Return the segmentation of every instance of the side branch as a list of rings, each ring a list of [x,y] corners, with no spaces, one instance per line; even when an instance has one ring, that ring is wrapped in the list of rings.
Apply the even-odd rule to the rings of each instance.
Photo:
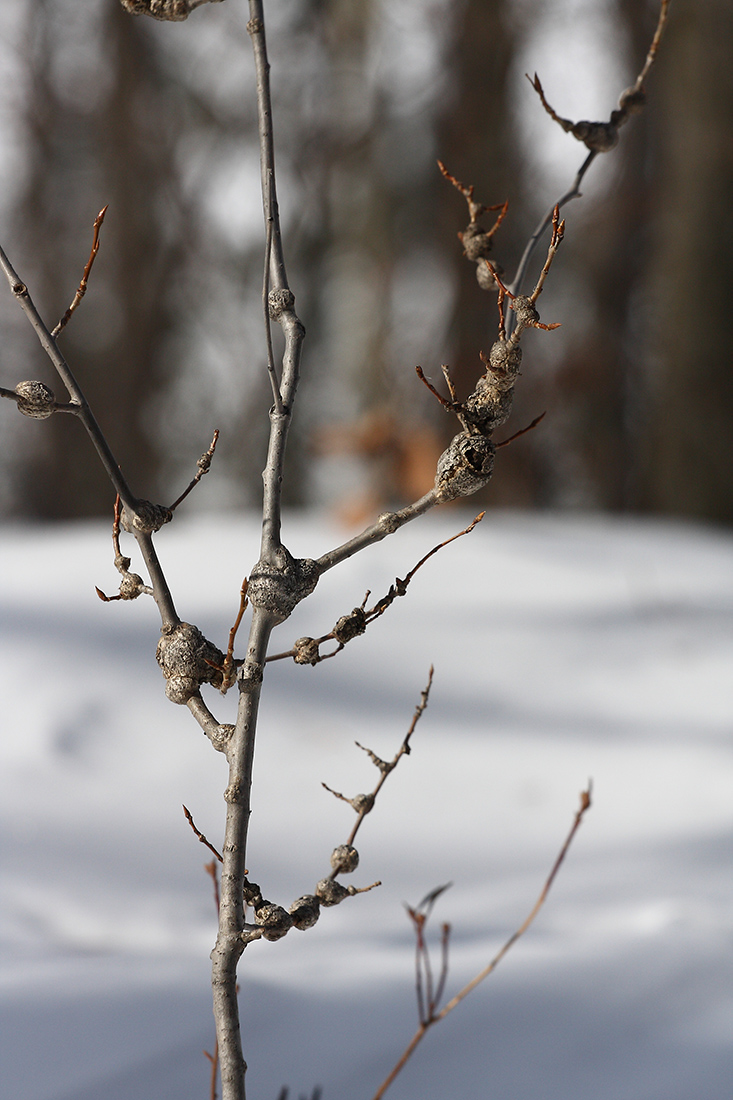
[[[546,880],[538,898],[530,913],[483,970],[468,983],[439,1011],[435,1011],[436,997],[431,999],[433,1003],[429,1012],[421,1014],[420,1025],[399,1059],[387,1077],[374,1095],[373,1100],[380,1100],[409,1060],[411,1056],[430,1028],[448,1015],[487,977],[495,970],[499,963],[516,942],[530,927],[544,904],[556,876],[585,815],[591,806],[592,785],[590,781],[587,789],[581,793],[579,807],[570,830]],[[422,938],[425,922],[435,899],[446,887],[442,887],[427,896],[420,906],[428,906],[418,929]],[[444,925],[441,948],[444,964],[442,968],[439,987],[441,991],[445,980],[445,968],[447,964],[447,944],[449,931]],[[418,1000],[421,1005],[421,990],[418,990]]]
[[[416,502],[395,512],[387,512],[380,515],[374,524],[368,527],[358,535],[320,557],[317,561],[320,573],[325,572],[367,547],[382,540],[410,521],[424,514],[441,502],[436,489],[432,489]]]
[[[0,265],[6,276],[12,292],[32,326],[42,346],[62,380],[85,428],[116,491],[127,508],[134,511],[135,499],[110,448],[108,443],[66,361],[59,350],[55,340],[40,316],[33,302],[27,287],[19,278],[3,249],[0,247]],[[62,411],[71,411],[68,407]]]
[[[71,303],[63,316],[53,330],[52,335],[55,339],[67,324],[73,313],[78,307],[87,290],[88,280],[95,259],[99,250],[99,232],[109,205],[105,205],[96,218],[93,224],[93,240],[90,255],[83,272],[79,286]]]
[[[570,188],[557,201],[556,206],[561,209],[570,201],[581,196],[580,186],[584,176],[598,154],[610,151],[618,142],[618,130],[636,113],[643,109],[646,98],[642,84],[656,58],[659,45],[667,20],[670,0],[661,0],[657,26],[643,66],[633,85],[621,94],[618,107],[612,112],[608,122],[573,121],[561,117],[547,101],[541,82],[536,72],[533,79],[528,77],[546,112],[567,132],[586,145],[589,151]],[[551,209],[540,222],[526,245],[514,279],[509,289],[515,294],[520,293],[530,259],[544,231],[551,222],[553,213]],[[509,335],[513,327],[513,319],[509,318]]]

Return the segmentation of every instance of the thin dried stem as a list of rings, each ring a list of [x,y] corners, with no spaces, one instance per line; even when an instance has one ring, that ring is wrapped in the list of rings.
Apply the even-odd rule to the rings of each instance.
[[[99,235],[101,226],[108,208],[108,203],[98,214],[93,224],[93,240],[90,255],[84,270],[79,286],[69,307],[52,332],[52,337],[56,338],[67,324],[74,312],[78,307],[87,290],[87,286],[92,267],[99,250]]]
[[[599,153],[610,150],[615,143],[614,133],[644,104],[643,83],[656,59],[661,38],[667,21],[670,0],[661,0],[658,22],[643,66],[633,86],[622,95],[619,109],[613,112],[609,124],[576,124],[581,128],[576,135],[581,140],[588,136],[588,126],[592,135],[600,136],[600,143],[598,147],[589,146],[589,152],[579,169],[571,186],[557,201],[553,208],[543,217],[528,241],[510,288],[515,295],[520,293],[531,257],[545,229],[551,224],[555,207],[561,209],[570,201],[581,196],[580,186],[586,173]],[[559,116],[546,99],[539,77],[535,74],[533,79],[527,77],[540,99],[545,110],[567,132],[573,132],[575,125],[572,121]],[[508,330],[510,336],[514,325],[514,318],[510,316]]]
[[[214,846],[210,843],[206,837],[197,827],[191,813],[185,805],[182,806],[185,816],[194,833],[201,843],[205,845],[212,853],[220,863],[223,863],[223,857]],[[217,901],[217,909],[220,908]]]
[[[514,278],[508,289],[516,296],[520,293],[532,255],[546,228],[551,225],[555,208],[562,210],[566,204],[574,199],[582,197],[580,189],[583,178],[598,154],[594,151],[590,151],[580,167],[570,187],[556,202],[541,220],[527,242]],[[511,336],[516,319],[510,314],[507,327],[507,335]]]
[[[214,432],[211,444],[206,452],[204,452],[197,462],[198,471],[184,491],[169,508],[172,513],[189,494],[202,478],[205,474],[209,472],[219,436],[219,431],[217,428]]]
[[[388,762],[380,761],[378,765],[381,775],[375,787],[364,806],[358,812],[357,820],[347,840],[347,844],[352,845],[367,813],[371,811],[378,795],[391,772],[396,768],[401,758],[411,752],[410,741],[419,721],[427,707],[434,674],[434,669],[431,664],[427,683],[421,694],[421,698],[415,709],[411,723],[399,748],[392,760]],[[369,753],[373,761],[378,760],[371,752],[357,743],[358,747]]]
[[[485,235],[489,238],[493,237],[504,219],[508,210],[508,201],[488,206],[474,201],[473,197],[475,185],[467,186],[463,184],[447,170],[444,164],[439,159],[437,163],[441,173],[466,199],[469,211],[470,224],[475,225],[482,214],[489,212],[500,211],[499,215],[491,229],[486,231]]]
[[[496,444],[497,448],[509,445],[517,439],[536,428],[546,415],[546,411],[545,411],[533,420],[530,424],[514,433],[506,439]]]
[[[360,607],[353,610],[350,615],[342,616],[334,628],[328,633],[318,638],[301,638],[292,649],[267,657],[267,663],[292,657],[297,663],[314,665],[333,657],[344,649],[347,642],[364,633],[369,625],[384,614],[396,599],[405,595],[408,587],[415,574],[428,560],[442,549],[457,539],[470,533],[484,517],[486,511],[482,511],[466,528],[433,547],[403,578],[397,578],[387,593],[370,608],[364,609],[369,593]],[[338,647],[329,653],[320,654],[320,646],[331,640],[338,641]]]
[[[645,79],[651,67],[656,59],[658,49],[667,20],[670,0],[661,0],[660,12],[656,29],[644,65],[632,89],[636,92],[641,90]]]
[[[268,374],[273,394],[274,405],[278,412],[283,412],[279,381],[275,370],[274,359],[269,301],[270,279],[270,269],[272,250],[273,220],[269,215],[266,219],[266,243],[264,263],[262,301],[265,328],[267,363]]]
[[[397,511],[383,513],[377,520],[358,535],[320,557],[317,562],[320,572],[324,573],[367,547],[380,541],[397,530],[405,524],[426,513],[440,502],[435,489],[431,489],[428,493],[413,503]]]
[[[212,956],[212,985],[221,1075],[222,1100],[245,1100],[245,1062],[242,1049],[236,987],[236,967],[246,944],[260,929],[249,935],[245,927],[242,904],[255,738],[262,678],[271,631],[285,614],[261,604],[254,604],[245,660],[238,674],[240,691],[237,722],[226,747],[230,777],[225,795],[227,805],[219,928]],[[262,0],[249,0],[250,19],[247,28],[251,39],[255,63],[263,207],[270,286],[267,297],[268,317],[281,323],[285,344],[277,399],[270,411],[270,432],[266,464],[263,474],[263,513],[260,567],[276,572],[283,570],[286,557],[281,540],[281,514],[283,467],[293,405],[299,377],[302,342],[306,333],[294,309],[294,298],[288,284],[283,254],[275,181],[275,162],[269,74]]]
[[[565,219],[561,222],[559,216],[559,205],[556,204],[552,213],[552,235],[545,262],[534,289],[530,297],[530,301],[536,302],[543,289],[545,281],[555,256],[564,236],[565,226]]]
[[[421,1017],[420,1025],[397,1062],[375,1094],[372,1100],[380,1100],[404,1067],[430,1028],[444,1018],[452,1011],[487,977],[495,970],[499,963],[522,935],[528,930],[544,904],[556,876],[585,815],[591,805],[592,784],[589,782],[587,789],[580,794],[580,806],[575,815],[572,826],[545,882],[538,898],[530,913],[483,970],[464,986],[440,1011]]]

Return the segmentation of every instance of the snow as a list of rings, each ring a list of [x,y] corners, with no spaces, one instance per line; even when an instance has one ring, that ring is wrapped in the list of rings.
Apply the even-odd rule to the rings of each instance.
[[[593,778],[594,801],[538,921],[481,988],[429,1035],[389,1094],[398,1100],[432,1097],[637,1100],[719,1100],[730,1093],[733,1013],[733,535],[672,522],[490,514],[472,534],[445,548],[415,576],[407,596],[335,659],[311,669],[280,661],[268,668],[257,751],[249,869],[267,897],[286,905],[327,873],[329,852],[350,830],[353,812],[322,789],[321,781],[349,795],[372,788],[377,774],[355,739],[387,758],[398,748],[433,662],[436,675],[429,708],[360,835],[357,886],[381,879],[383,886],[324,913],[314,930],[248,947],[240,971],[249,1094],[273,1100],[286,1083],[294,1097],[322,1084],[325,1097],[370,1098],[414,1031],[413,942],[403,906],[450,880],[433,919],[453,923],[449,994],[479,970],[529,912],[570,826],[581,789]],[[153,601],[102,604],[93,588],[116,589],[108,525],[1,528],[0,648],[5,675],[0,746],[3,845],[0,991],[5,1093],[14,1100],[191,1100],[208,1095],[208,1065],[201,1051],[214,1045],[207,975],[216,915],[204,851],[183,819],[182,802],[214,844],[221,838],[225,768],[187,712],[166,702],[154,654],[158,628]],[[157,544],[182,616],[224,647],[243,576],[257,558],[258,521],[200,516],[162,530]],[[398,533],[324,577],[314,595],[275,635],[276,652],[303,634],[323,634],[369,590],[378,597],[432,546],[463,527],[468,515],[447,509]],[[323,516],[288,516],[284,536],[293,554],[316,556],[347,537]],[[237,699],[213,694],[208,701],[222,721],[233,720]]]

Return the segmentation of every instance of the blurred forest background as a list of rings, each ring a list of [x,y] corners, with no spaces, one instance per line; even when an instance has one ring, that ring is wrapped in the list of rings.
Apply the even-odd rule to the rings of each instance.
[[[327,505],[352,523],[418,496],[431,485],[437,456],[456,428],[415,376],[416,363],[441,387],[440,363],[449,363],[461,396],[472,390],[496,330],[495,298],[480,290],[455,234],[467,224],[465,202],[435,168],[438,157],[486,203],[510,202],[493,254],[510,279],[533,226],[571,182],[586,150],[547,118],[523,74],[538,71],[550,102],[564,117],[606,119],[643,64],[659,11],[654,0],[275,0],[268,9],[281,210],[289,275],[308,334],[288,480],[289,503]],[[59,339],[136,493],[169,504],[186,484],[217,426],[222,432],[213,473],[190,502],[196,508],[242,507],[258,501],[269,405],[261,321],[262,229],[252,61],[243,0],[205,6],[181,24],[164,24],[127,15],[116,0],[5,0],[0,11],[0,239],[51,328],[69,304],[89,253],[94,216],[110,204],[87,299]],[[728,0],[674,0],[660,56],[647,81],[648,107],[623,130],[618,148],[591,165],[580,200],[566,207],[567,236],[541,301],[543,320],[563,323],[555,333],[529,333],[508,436],[547,409],[541,427],[499,453],[496,476],[481,498],[481,506],[649,511],[733,523],[733,4]],[[111,514],[112,491],[78,422],[62,415],[38,424],[3,403],[0,507],[3,516],[58,518]],[[39,377],[62,395],[33,333],[8,293],[0,294],[0,385]]]

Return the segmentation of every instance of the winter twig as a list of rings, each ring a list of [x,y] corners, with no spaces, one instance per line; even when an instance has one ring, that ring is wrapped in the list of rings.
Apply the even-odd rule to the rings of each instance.
[[[315,665],[341,652],[347,643],[355,637],[363,634],[371,623],[383,615],[397,598],[406,595],[407,589],[416,572],[433,556],[443,548],[464,535],[469,534],[484,517],[485,513],[483,510],[466,528],[433,547],[403,578],[397,578],[387,593],[370,608],[366,609],[366,603],[370,594],[368,591],[361,605],[348,614],[341,617],[330,632],[318,638],[304,637],[298,639],[291,650],[267,657],[268,662],[292,657],[297,664]],[[320,646],[334,639],[338,644],[338,648],[326,654],[320,654]]]
[[[357,746],[365,752],[380,772],[380,776],[372,792],[367,794],[359,794],[350,799],[339,792],[334,791],[326,783],[322,783],[323,787],[338,799],[349,803],[357,814],[357,820],[346,843],[348,847],[352,846],[364,818],[373,808],[377,797],[388,777],[404,755],[409,755],[411,750],[410,742],[415,729],[427,706],[435,669],[431,666],[427,683],[421,694],[420,702],[416,706],[410,726],[397,752],[391,761],[384,761],[371,750],[356,742]],[[338,873],[337,868],[331,877]]]
[[[209,472],[219,436],[219,431],[217,428],[214,432],[211,444],[208,449],[197,461],[197,472],[187,487],[184,491],[168,509],[172,513],[189,494],[205,474]]]
[[[52,332],[52,336],[56,339],[68,322],[80,303],[86,292],[89,276],[95,259],[99,250],[99,232],[109,205],[105,205],[98,214],[93,224],[93,240],[90,255],[83,272],[79,286],[69,307]]]
[[[210,843],[206,837],[197,827],[191,813],[184,803],[183,808],[184,814],[194,833],[201,843],[205,845],[212,853],[220,863],[223,863],[223,857],[214,846]],[[213,876],[216,885],[216,878]],[[218,886],[216,890],[218,895]],[[217,906],[218,909],[218,901]]]
[[[579,807],[570,830],[538,897],[531,911],[522,923],[507,940],[485,968],[469,982],[441,1009],[437,1009],[438,997],[434,998],[433,1011],[425,1011],[419,994],[420,1016],[419,1027],[398,1061],[375,1094],[372,1100],[380,1100],[401,1071],[429,1029],[448,1015],[487,977],[493,972],[510,949],[532,924],[542,907],[585,814],[591,806],[592,785],[589,781],[588,788],[581,793]],[[448,933],[442,933],[442,956],[446,958]],[[427,896],[426,902],[446,888],[442,887]],[[425,918],[420,925],[420,935],[424,930]]]
[[[597,155],[614,147],[618,139],[618,130],[635,113],[643,108],[645,101],[643,82],[656,58],[660,41],[667,19],[670,0],[661,0],[658,20],[654,35],[643,66],[633,86],[621,94],[618,108],[612,112],[609,121],[595,123],[584,121],[576,123],[560,117],[547,101],[539,78],[536,73],[533,79],[527,76],[547,113],[563,128],[585,144],[589,152],[579,169],[571,186],[556,202],[555,207],[561,209],[570,201],[581,196],[580,186],[585,175]],[[528,241],[510,288],[515,295],[520,293],[530,259],[539,240],[553,218],[552,208],[542,219]],[[509,318],[509,336],[513,327],[513,319]]]

